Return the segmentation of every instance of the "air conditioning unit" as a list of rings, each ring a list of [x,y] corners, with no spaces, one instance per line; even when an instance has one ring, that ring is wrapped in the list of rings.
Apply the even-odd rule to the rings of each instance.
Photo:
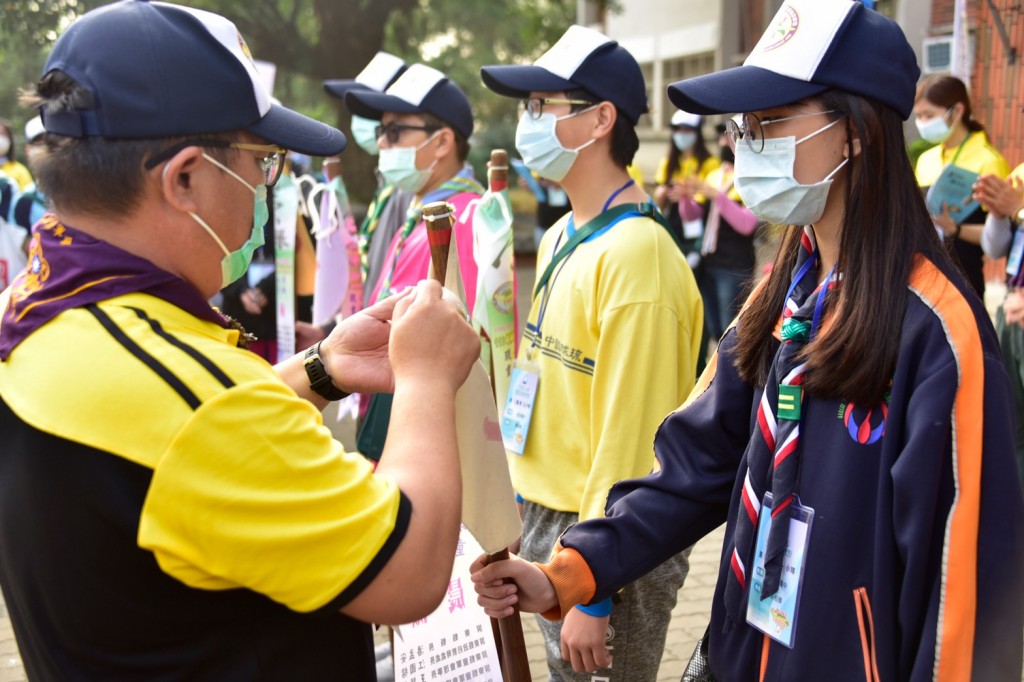
[[[952,69],[953,36],[951,35],[925,38],[922,44],[923,73],[927,74],[944,72],[948,74]]]

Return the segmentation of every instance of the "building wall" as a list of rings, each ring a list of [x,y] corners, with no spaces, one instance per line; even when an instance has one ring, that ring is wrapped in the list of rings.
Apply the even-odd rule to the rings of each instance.
[[[1019,0],[992,0],[995,14],[986,0],[967,0],[968,20],[975,49],[971,81],[972,102],[975,118],[983,124],[993,145],[1002,152],[1013,167],[1024,162],[1024,51],[1024,8]],[[954,11],[954,0],[932,0],[930,35],[942,35],[951,33]],[[1009,45],[1017,49],[1012,63],[997,26],[996,16],[1001,20]]]
[[[730,61],[737,50],[734,39],[722,35],[723,0],[631,0],[619,3],[620,12],[600,12],[594,0],[577,0],[577,22],[599,29],[617,41],[631,53],[641,65],[647,87],[650,112],[640,120],[638,127],[641,144],[635,162],[643,173],[647,184],[651,184],[659,161],[666,154],[669,136],[668,122],[675,109],[668,100],[666,90],[670,82],[711,72],[733,65]],[[713,135],[708,125],[706,133]]]
[[[981,97],[983,118],[990,133],[991,138],[1013,167],[1024,162],[1024,79],[1024,8],[1018,0],[993,0],[998,15],[1001,19],[1010,45],[1016,48],[1014,63],[1010,64],[1010,58],[996,26],[995,16],[986,3],[982,10],[977,32],[978,57],[972,80],[972,90],[975,97]]]

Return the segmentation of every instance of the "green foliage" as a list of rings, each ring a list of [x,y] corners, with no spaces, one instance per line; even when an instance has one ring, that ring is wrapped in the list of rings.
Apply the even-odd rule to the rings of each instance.
[[[912,166],[916,167],[916,163],[921,154],[928,149],[936,145],[921,138],[917,138],[908,143],[907,148]]]
[[[18,103],[19,92],[30,85],[38,79],[50,46],[61,29],[73,20],[78,13],[101,3],[90,0],[0,0],[0,62],[5,66],[0,71],[0,116],[11,121],[18,139],[16,148],[21,159],[24,146],[22,136],[24,123],[35,113],[24,109]]]
[[[491,148],[513,149],[517,102],[491,94],[481,83],[478,69],[485,64],[530,62],[548,48],[575,19],[575,0],[523,0],[513,3],[473,0],[181,0],[186,4],[225,15],[237,25],[255,57],[277,65],[274,95],[289,107],[348,130],[348,115],[340,103],[326,96],[321,86],[324,79],[354,77],[379,49],[385,49],[414,62],[424,62],[445,72],[465,90],[472,103],[477,124],[471,160],[480,172]],[[17,91],[32,84],[40,76],[46,55],[59,32],[78,15],[106,2],[99,0],[0,0],[0,60],[6,67],[0,71],[0,115],[11,119],[19,131],[32,113],[18,108]],[[372,192],[374,159],[352,146],[343,158],[349,188],[354,197],[365,201]]]
[[[575,20],[576,3],[570,0],[534,0],[506,3],[454,0],[421,0],[412,12],[392,15],[386,29],[385,48],[410,62],[422,62],[444,72],[465,91],[473,107],[476,124],[470,160],[480,178],[491,149],[502,148],[513,151],[518,101],[494,94],[484,86],[479,75],[481,65],[529,63],[549,48]]]

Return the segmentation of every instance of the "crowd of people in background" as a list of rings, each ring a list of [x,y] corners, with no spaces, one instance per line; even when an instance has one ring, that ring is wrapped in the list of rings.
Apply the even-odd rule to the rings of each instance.
[[[691,545],[724,523],[726,535],[708,630],[688,664],[715,672],[702,680],[1019,680],[1021,672],[1024,589],[1016,575],[1024,555],[1024,159],[1013,170],[976,118],[969,88],[953,75],[924,77],[899,25],[856,1],[787,0],[743,66],[671,84],[667,149],[648,186],[636,161],[638,121],[650,108],[641,67],[624,47],[595,29],[573,26],[533,64],[486,65],[480,75],[490,92],[522,101],[513,147],[520,191],[535,202],[536,281],[515,283],[530,290],[510,377],[527,388],[494,406],[523,439],[504,443],[524,529],[510,560],[474,563],[472,580],[489,616],[537,612],[552,681],[655,681],[677,592],[684,588]],[[0,452],[0,549],[0,580],[29,675],[52,679],[187,673],[196,679],[390,678],[387,645],[374,650],[368,623],[406,623],[432,611],[448,578],[460,526],[455,395],[479,355],[480,331],[468,324],[484,263],[474,244],[474,214],[486,189],[467,160],[477,122],[464,89],[440,70],[380,51],[354,78],[324,81],[325,94],[346,112],[356,153],[376,156],[375,189],[364,210],[347,203],[342,132],[272,101],[233,24],[217,14],[179,6],[122,0],[71,23],[24,102],[34,113],[21,130],[0,119],[0,422],[9,445]],[[359,300],[314,320],[319,211],[315,199],[328,193],[353,225]],[[450,206],[466,310],[453,309],[429,277],[432,243],[423,206],[441,200]],[[171,53],[175,64],[146,88],[180,98],[156,116],[119,79]],[[318,412],[338,400],[353,401],[357,429],[351,453],[332,438]],[[985,263],[1004,260],[1006,293],[992,320],[985,308]],[[912,161],[903,131],[909,119],[929,147]],[[183,82],[209,96],[205,105],[179,91]],[[296,228],[282,251],[281,224]],[[817,31],[786,22],[795,12]]]

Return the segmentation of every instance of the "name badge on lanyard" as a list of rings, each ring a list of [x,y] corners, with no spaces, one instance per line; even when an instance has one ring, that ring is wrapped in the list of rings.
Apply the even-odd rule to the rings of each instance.
[[[753,581],[748,595],[747,622],[760,631],[789,648],[793,648],[806,554],[814,513],[813,509],[801,505],[798,497],[793,500],[787,544],[783,560],[781,581],[777,592],[769,598],[761,600],[761,589],[765,571],[765,555],[772,517],[771,513],[772,493],[766,493],[759,518],[754,564],[752,573]]]
[[[1022,256],[1024,256],[1024,228],[1018,227],[1014,233],[1011,249],[1007,258],[1006,270],[1006,274],[1012,278],[1017,276],[1020,271],[1022,260]]]
[[[509,388],[501,419],[501,430],[504,446],[507,450],[521,456],[524,451],[537,393],[539,378],[539,367],[529,362],[516,361],[511,374]]]

